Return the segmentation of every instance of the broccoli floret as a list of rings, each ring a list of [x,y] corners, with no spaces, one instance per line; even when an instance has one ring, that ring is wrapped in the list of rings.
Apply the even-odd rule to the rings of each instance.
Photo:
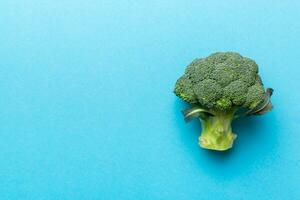
[[[210,55],[206,58],[195,59],[186,69],[184,75],[177,80],[174,91],[176,95],[185,101],[195,106],[195,110],[191,109],[187,112],[184,112],[186,116],[198,116],[202,122],[203,128],[202,133],[199,139],[199,143],[201,147],[214,150],[226,150],[232,147],[233,142],[236,136],[232,131],[231,126],[232,120],[241,115],[236,113],[241,110],[247,110],[245,113],[258,114],[263,114],[273,108],[270,100],[273,90],[269,89],[267,94],[264,88],[260,77],[258,74],[258,66],[254,61],[249,58],[244,57],[237,53],[231,52],[219,52]],[[199,116],[195,112],[202,112]],[[189,112],[193,112],[193,115],[189,115]]]
[[[258,105],[261,102],[265,95],[265,92],[260,78],[258,76],[256,82],[256,83],[248,88],[248,92],[246,98],[246,100],[243,106],[244,107],[252,109]]]
[[[206,105],[207,108],[213,108],[215,105],[218,99],[220,99],[222,96],[222,87],[215,81],[210,79],[206,79],[194,85],[193,90],[197,97],[198,102],[203,105]]]
[[[228,98],[222,97],[224,98],[219,99],[216,103],[216,109],[218,110],[225,111],[225,112],[229,110],[232,106],[232,103],[230,99]]]
[[[248,90],[247,86],[244,81],[239,80],[235,80],[237,81],[232,82],[227,86],[223,88],[224,94],[224,96],[231,100],[232,102],[235,106],[239,106],[243,105],[246,99],[247,90]]]
[[[175,94],[185,101],[192,104],[198,102],[197,98],[193,90],[193,85],[190,79],[185,75],[184,75],[177,80],[176,85]]]

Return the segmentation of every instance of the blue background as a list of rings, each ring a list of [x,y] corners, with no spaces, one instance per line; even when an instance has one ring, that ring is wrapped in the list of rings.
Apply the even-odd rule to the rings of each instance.
[[[102,200],[129,199],[157,200],[228,199],[263,200],[300,199],[300,136],[299,132],[300,14],[300,1],[259,1],[219,1],[215,0],[199,1],[148,1],[44,0],[1,0],[0,6],[0,199],[71,199],[98,199]],[[198,120],[186,125],[180,111],[188,106],[171,93],[176,80],[183,72],[185,67],[196,57],[204,57],[216,51],[236,51],[257,61],[265,85],[275,88],[273,99],[275,110],[261,117],[244,118],[234,122],[233,127],[238,136],[233,150],[225,153],[210,152],[199,148],[197,144],[201,126]]]

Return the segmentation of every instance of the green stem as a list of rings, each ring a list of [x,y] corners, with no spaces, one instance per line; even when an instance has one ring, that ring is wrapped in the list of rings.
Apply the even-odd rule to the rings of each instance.
[[[200,137],[199,138],[199,145],[203,148],[220,151],[224,151],[229,149],[231,148],[236,137],[236,136],[232,131],[231,124],[234,116],[234,112],[229,112],[231,113],[218,113],[214,116],[210,116],[204,119],[199,119],[202,123],[202,133]]]

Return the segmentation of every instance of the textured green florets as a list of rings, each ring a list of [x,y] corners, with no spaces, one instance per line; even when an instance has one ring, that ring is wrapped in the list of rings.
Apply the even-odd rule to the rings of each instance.
[[[216,104],[216,109],[218,110],[225,111],[229,110],[232,106],[232,103],[230,99],[224,97],[224,98],[219,99]]]
[[[250,108],[251,109],[253,108],[264,98],[265,94],[264,88],[263,88],[261,83],[261,79],[257,79],[256,83],[248,88],[248,91],[245,103],[244,102],[244,107]]]
[[[198,101],[201,105],[206,105],[206,107],[211,108],[214,106],[216,101],[222,97],[222,87],[214,80],[210,79],[206,79],[198,83],[194,86],[194,93],[196,94]],[[210,92],[213,91],[215,92]]]
[[[244,57],[237,53],[231,52],[227,52],[215,53],[203,59],[195,59],[187,68],[184,75],[177,81],[174,92],[178,96],[188,103],[197,104],[210,110],[223,111],[227,111],[238,107],[242,107],[250,109],[254,107],[263,100],[265,93],[261,80],[258,74],[258,66],[254,61],[248,58]]]
[[[177,80],[176,85],[176,95],[178,96],[185,101],[191,103],[197,103],[198,101],[196,96],[194,92],[193,85],[191,81],[188,77],[184,75]]]
[[[224,96],[231,100],[231,102],[235,105],[239,106],[243,105],[246,99],[246,97],[248,90],[247,86],[244,82],[240,80],[236,80],[236,81],[230,83],[228,86],[224,87],[223,92],[224,90]]]

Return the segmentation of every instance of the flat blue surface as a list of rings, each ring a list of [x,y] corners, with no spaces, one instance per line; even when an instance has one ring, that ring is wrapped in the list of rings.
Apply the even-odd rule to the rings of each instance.
[[[0,171],[0,200],[55,199],[80,200],[84,199],[115,200],[169,200],[228,200],[265,200],[300,199],[300,173],[299,94],[300,54],[300,1],[259,1],[219,1],[215,0],[199,1],[155,1],[37,0],[0,0],[0,7]],[[242,119],[235,122],[233,127],[238,136],[234,149],[226,153],[209,152],[198,147],[197,139],[202,127],[197,121],[185,125],[180,111],[188,106],[171,93],[176,80],[183,72],[185,67],[196,57],[204,57],[216,51],[236,51],[257,61],[265,85],[275,88],[273,99],[275,110],[265,116]]]

